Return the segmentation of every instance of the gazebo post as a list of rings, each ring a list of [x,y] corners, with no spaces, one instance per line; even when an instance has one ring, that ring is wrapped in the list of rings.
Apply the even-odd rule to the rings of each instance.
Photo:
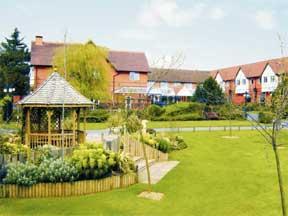
[[[85,107],[83,111],[84,113],[84,137],[83,141],[85,142],[86,138],[86,109]]]
[[[53,113],[53,112],[49,110],[47,111],[48,123],[48,145],[49,145],[53,144],[51,142],[51,117]]]
[[[30,107],[28,107],[26,112],[26,116],[25,118],[26,122],[25,129],[25,144],[26,146],[30,146]]]
[[[76,117],[77,115],[75,109],[74,109],[72,113],[72,119],[73,129],[72,127],[73,131],[73,137],[72,146],[75,146],[76,140]]]
[[[76,112],[77,114],[77,134],[78,132],[77,138],[77,142],[79,145],[80,141],[80,108],[78,108]]]

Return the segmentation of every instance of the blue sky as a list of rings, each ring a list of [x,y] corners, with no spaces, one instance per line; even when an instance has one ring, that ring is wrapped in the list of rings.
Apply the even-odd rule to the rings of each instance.
[[[220,1],[204,0],[200,1],[192,0],[143,0],[139,1],[125,0],[75,0],[51,0],[47,1],[33,0],[1,0],[0,5],[0,32],[1,42],[5,36],[10,35],[14,27],[18,27],[29,46],[35,35],[43,35],[46,41],[62,41],[65,30],[68,30],[68,42],[84,42],[91,38],[95,43],[117,50],[145,51],[150,62],[154,62],[161,56],[173,56],[183,53],[186,59],[181,67],[193,69],[215,69],[232,65],[252,62],[281,56],[280,43],[276,35],[280,32],[283,42],[287,41],[288,0],[224,0]]]

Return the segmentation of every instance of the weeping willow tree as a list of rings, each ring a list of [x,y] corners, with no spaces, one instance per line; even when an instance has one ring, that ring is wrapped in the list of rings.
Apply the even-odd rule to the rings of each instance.
[[[111,69],[109,64],[107,61],[108,49],[95,45],[91,40],[85,44],[70,44],[66,46],[66,78],[72,86],[88,98],[97,100],[106,101],[110,100],[109,87],[109,74]],[[57,49],[53,58],[53,66],[57,68],[58,72],[64,75],[65,68],[64,63],[65,47],[60,47],[62,48]]]

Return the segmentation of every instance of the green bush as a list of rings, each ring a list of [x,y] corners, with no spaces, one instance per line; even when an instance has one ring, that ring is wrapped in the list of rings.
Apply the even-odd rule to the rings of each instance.
[[[39,182],[49,182],[53,183],[58,182],[72,182],[78,179],[79,174],[76,168],[72,166],[72,164],[66,161],[59,158],[55,160],[56,159],[50,158],[52,159],[44,159],[41,163],[38,168]]]
[[[220,119],[222,119],[227,120],[231,118],[231,120],[243,120],[244,118],[244,114],[242,110],[242,107],[234,105],[227,104],[223,104],[225,105],[215,106],[214,105],[213,109],[218,115]]]
[[[122,127],[124,123],[124,119],[123,114],[122,112],[117,112],[113,113],[113,114],[109,116],[107,123],[108,123],[108,127],[111,129],[119,127]]]
[[[259,122],[262,123],[266,124],[271,123],[272,123],[274,118],[274,114],[271,112],[259,112]]]
[[[142,125],[141,120],[136,116],[138,115],[133,114],[129,116],[126,121],[126,128],[128,133],[134,133],[141,130],[142,129]]]
[[[91,110],[88,114],[86,118],[87,122],[103,122],[107,121],[110,115],[109,111],[108,111],[105,109],[94,109],[96,110]]]
[[[165,111],[166,110],[161,107],[157,105],[153,104],[151,105],[147,108],[147,112],[149,116],[149,119],[152,120],[162,115]]]
[[[103,149],[101,145],[90,144],[86,145],[81,145],[78,149],[74,150],[71,159],[72,164],[77,168],[79,175],[80,179],[96,179],[111,175],[112,172],[125,173],[134,172],[135,170],[134,162],[129,159],[123,155],[116,153],[107,151]]]
[[[23,186],[30,186],[37,183],[39,179],[39,174],[37,166],[33,164],[27,163],[26,164],[20,163],[11,163],[10,165],[9,163],[7,170],[7,174],[3,181],[6,184],[15,184]]]
[[[0,154],[12,154],[27,153],[28,149],[28,147],[22,144],[21,143],[21,139],[18,135],[10,134],[3,134],[5,135],[0,135]]]

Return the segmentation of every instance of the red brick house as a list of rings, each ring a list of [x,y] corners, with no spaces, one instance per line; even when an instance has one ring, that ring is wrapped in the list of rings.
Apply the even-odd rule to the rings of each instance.
[[[231,98],[234,104],[242,104],[248,101],[250,102],[257,103],[266,101],[270,101],[271,95],[278,85],[279,79],[280,74],[287,70],[288,66],[285,62],[288,58],[268,60],[254,63],[242,65],[216,70],[211,72],[211,76],[215,78],[219,85],[222,86],[224,91],[229,98]]]
[[[123,97],[130,96],[134,102],[142,100],[146,97],[146,93],[147,81],[149,71],[149,67],[147,59],[144,52],[140,52],[118,51],[114,51],[110,50],[108,54],[107,61],[111,64],[111,69],[109,78],[110,84],[110,89],[113,100],[116,103],[123,103]],[[44,41],[42,36],[36,36],[35,41],[32,41],[31,48],[31,61],[32,71],[34,79],[33,80],[32,87],[37,88],[49,75],[53,70],[52,60],[56,49],[63,46],[63,43],[48,42]]]

